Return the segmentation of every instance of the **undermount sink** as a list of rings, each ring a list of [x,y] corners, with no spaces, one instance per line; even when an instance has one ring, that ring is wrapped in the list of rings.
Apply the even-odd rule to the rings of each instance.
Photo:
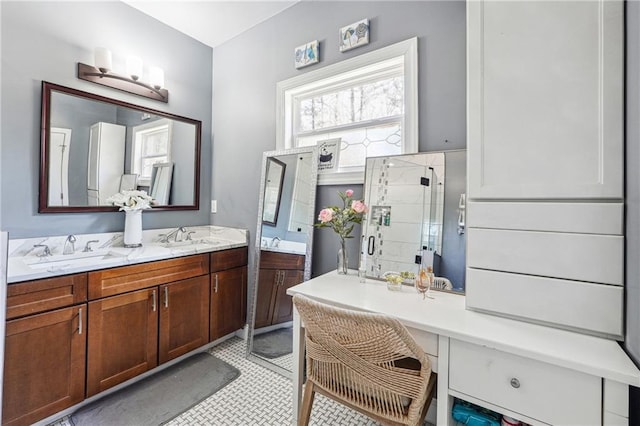
[[[45,269],[52,268],[61,269],[74,267],[94,264],[98,259],[102,260],[110,258],[122,257],[108,250],[99,250],[101,251],[83,252],[75,253],[71,255],[56,255],[40,257],[36,256],[27,256],[21,260],[30,268],[35,269]]]
[[[273,244],[271,239],[267,238],[262,238],[261,242],[261,246],[264,250],[284,252],[289,253],[302,254],[306,254],[306,244],[302,242],[299,242],[287,240],[283,240],[277,241]]]
[[[183,247],[188,249],[207,246],[216,246],[221,244],[221,241],[217,240],[201,239],[195,240],[186,240],[174,242],[162,243],[163,247],[170,248],[183,248]]]

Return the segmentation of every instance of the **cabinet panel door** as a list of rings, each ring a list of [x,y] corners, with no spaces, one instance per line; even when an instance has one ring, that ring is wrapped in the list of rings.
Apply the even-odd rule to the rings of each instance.
[[[246,297],[247,267],[241,267],[215,273],[211,275],[211,302],[210,325],[210,339],[211,341],[240,329],[244,326],[246,314]]]
[[[2,423],[6,425],[27,425],[54,414],[83,400],[85,391],[86,317],[86,304],[49,312],[6,322],[6,329]]]
[[[620,199],[623,195],[623,2],[601,0],[585,2],[505,2],[501,1],[467,2],[468,123],[469,199]]]
[[[272,308],[273,304],[272,301],[275,296],[277,276],[279,278],[279,270],[269,269],[259,269],[258,289],[255,304],[255,315],[254,328],[260,328],[270,325],[273,312]]]
[[[273,310],[272,320],[272,324],[277,324],[289,321],[291,321],[293,312],[292,297],[286,294],[287,289],[303,282],[304,271],[286,270],[281,271],[281,279],[277,286]]]
[[[87,374],[87,396],[91,396],[138,375],[157,366],[158,330],[158,288],[152,288],[89,302]]]
[[[206,275],[160,286],[160,295],[159,312],[160,318],[159,349],[159,362],[163,363],[208,343],[209,331],[209,276]]]

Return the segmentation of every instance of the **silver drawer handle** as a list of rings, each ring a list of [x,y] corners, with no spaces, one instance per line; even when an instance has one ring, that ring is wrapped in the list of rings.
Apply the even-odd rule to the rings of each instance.
[[[516,389],[520,387],[520,383],[518,379],[516,378],[512,378],[510,381],[511,386]]]

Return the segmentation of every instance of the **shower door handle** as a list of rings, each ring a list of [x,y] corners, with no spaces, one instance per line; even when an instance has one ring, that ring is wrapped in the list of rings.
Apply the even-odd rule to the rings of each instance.
[[[370,236],[368,239],[367,251],[368,255],[373,255],[375,251],[375,238],[374,236]]]

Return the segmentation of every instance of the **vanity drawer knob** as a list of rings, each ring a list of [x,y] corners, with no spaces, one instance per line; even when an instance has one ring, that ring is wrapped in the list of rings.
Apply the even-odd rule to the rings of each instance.
[[[510,381],[511,386],[516,389],[520,387],[520,383],[518,379],[516,378],[512,378]]]

